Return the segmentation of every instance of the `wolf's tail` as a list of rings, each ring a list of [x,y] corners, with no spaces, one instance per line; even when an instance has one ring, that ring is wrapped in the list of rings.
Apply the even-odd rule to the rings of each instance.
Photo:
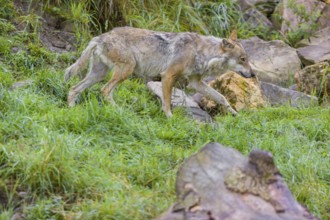
[[[89,60],[92,55],[92,54],[96,48],[96,47],[98,44],[98,37],[96,37],[91,40],[86,48],[82,53],[82,54],[78,60],[76,62],[66,69],[64,77],[64,81],[66,82],[73,76],[77,75],[79,72],[87,67],[88,63]]]

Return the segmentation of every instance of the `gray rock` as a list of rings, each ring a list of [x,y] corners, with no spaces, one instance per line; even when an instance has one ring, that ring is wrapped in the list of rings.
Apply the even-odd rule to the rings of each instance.
[[[217,143],[209,143],[198,152],[186,160],[180,168],[177,174],[176,183],[176,189],[177,199],[175,204],[165,213],[156,220],[195,220],[199,219],[238,220],[317,220],[305,208],[296,201],[276,166],[271,153],[260,150],[253,150],[247,159],[235,149],[225,147]]]
[[[251,25],[251,26],[256,28],[261,26],[268,29],[272,29],[273,27],[271,21],[269,21],[267,17],[262,13],[255,8],[250,8],[244,12],[244,20]]]
[[[31,85],[33,82],[33,80],[29,79],[21,81],[18,82],[16,82],[9,88],[12,90],[14,90],[24,87]]]
[[[323,101],[329,100],[330,102],[330,70],[329,63],[325,62],[321,62],[313,65],[308,66],[303,69],[295,74],[295,78],[297,85],[298,90],[307,94],[312,94],[319,98],[320,103],[325,102]]]
[[[298,48],[297,50],[298,54],[302,61],[305,65],[309,65],[317,63],[324,61],[330,61],[330,27],[321,30],[317,32],[311,37],[307,39],[305,39],[297,43]],[[330,21],[330,16],[329,19]]]
[[[199,107],[191,107],[187,108],[187,114],[192,118],[195,120],[202,122],[211,122],[213,121],[211,116],[205,111],[203,110]]]
[[[305,65],[309,65],[314,64],[325,61],[330,61],[330,41],[329,44],[318,45],[314,45],[301,48],[300,48],[297,50],[298,54],[302,61]]]
[[[317,98],[313,96],[307,95],[303,93],[288,89],[269,83],[260,81],[261,90],[271,105],[283,105],[288,103],[293,107],[307,107],[312,105],[316,105],[318,104],[318,100]]]
[[[325,43],[330,42],[330,26],[327,28],[325,28],[320,30],[316,32],[310,37],[308,39],[304,39],[298,42],[295,46],[299,48],[300,47],[304,47],[308,46],[324,44]]]
[[[297,84],[294,84],[290,86],[289,89],[292,90],[297,91],[298,89]]]
[[[211,116],[206,112],[200,108],[198,104],[189,96],[185,94],[185,92],[177,88],[173,88],[172,97],[172,107],[183,107],[187,110],[187,114],[193,118],[193,119],[204,122],[211,122],[212,120]],[[161,82],[152,81],[148,81],[147,85],[150,91],[157,95],[158,97],[162,99],[163,95],[162,94],[162,87]]]
[[[259,79],[268,82],[278,84],[285,84],[289,80],[291,75],[301,69],[301,62],[297,54],[296,49],[292,48],[284,43],[284,42],[279,40],[269,41],[264,41],[257,37],[253,37],[246,40],[242,40],[241,42],[245,49],[249,57],[250,62],[253,70],[257,73]]]
[[[29,193],[27,192],[22,191],[18,193],[18,196],[22,199],[26,199],[29,195]]]

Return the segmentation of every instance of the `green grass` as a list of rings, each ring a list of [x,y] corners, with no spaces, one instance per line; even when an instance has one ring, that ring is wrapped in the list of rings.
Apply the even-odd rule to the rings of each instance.
[[[28,199],[22,203],[27,219],[45,219],[49,218],[62,219],[69,216],[75,216],[81,219],[149,219],[158,215],[172,204],[175,199],[174,183],[176,171],[183,160],[197,151],[207,142],[215,141],[237,149],[246,155],[253,149],[258,148],[272,152],[280,170],[296,198],[307,206],[316,215],[325,219],[329,217],[329,199],[330,139],[330,109],[316,107],[298,110],[290,107],[268,108],[258,111],[240,113],[237,117],[225,116],[217,117],[215,124],[199,124],[185,117],[180,110],[176,110],[173,119],[166,119],[160,109],[160,101],[153,97],[139,80],[133,79],[122,84],[115,95],[119,107],[114,107],[102,101],[99,92],[100,84],[82,94],[78,105],[71,109],[67,108],[65,98],[69,86],[62,83],[62,72],[51,72],[48,76],[41,70],[34,75],[35,84],[29,87],[12,91],[6,86],[2,88],[0,96],[1,121],[0,126],[0,176],[9,193],[28,192]],[[6,210],[2,216],[7,216],[15,205],[13,201]]]
[[[18,207],[22,208],[26,219],[150,219],[157,216],[169,207],[175,200],[175,175],[182,162],[211,140],[234,148],[246,155],[253,149],[258,148],[272,152],[279,168],[295,197],[309,208],[313,214],[324,219],[330,219],[330,172],[330,109],[318,107],[296,109],[287,106],[242,112],[237,117],[225,116],[218,116],[214,124],[200,124],[186,117],[181,109],[175,109],[173,118],[167,120],[161,110],[161,102],[151,94],[140,80],[134,78],[124,82],[114,94],[118,107],[114,107],[103,101],[99,91],[103,82],[87,90],[80,96],[76,108],[67,108],[66,97],[71,86],[77,83],[78,79],[71,80],[68,85],[63,83],[63,70],[75,60],[76,53],[54,54],[43,48],[38,41],[38,25],[33,14],[22,19],[31,26],[30,31],[20,32],[7,20],[15,15],[12,2],[7,0],[0,0],[3,6],[0,10],[0,122],[0,200],[4,194],[9,201],[0,201],[0,219],[10,219]],[[81,28],[84,33],[76,37],[86,37],[90,32],[87,21],[93,20],[92,27],[98,26],[103,21],[109,28],[116,24],[106,23],[110,17],[123,18],[129,24],[140,27],[173,31],[193,30],[204,33],[208,32],[215,35],[223,35],[236,25],[241,25],[239,18],[232,1],[222,1],[223,5],[217,8],[215,4],[187,6],[180,1],[146,1],[147,13],[141,13],[141,5],[134,3],[142,1],[125,2],[135,4],[135,8],[119,4],[123,14],[111,14],[109,5],[103,8],[102,1],[94,0],[92,8],[89,1],[82,1],[80,5],[75,1],[61,0],[51,1],[42,1],[61,16],[70,20],[74,11],[76,18],[75,28]],[[10,87],[15,81],[33,79],[32,85],[12,91]],[[255,33],[242,23],[239,35],[248,37]],[[100,11],[107,10],[110,14],[87,13],[91,10]],[[17,52],[12,52],[13,47],[18,48]],[[109,17],[96,18],[101,15]],[[261,36],[265,33],[255,32]],[[77,46],[83,48],[83,43]],[[80,42],[87,42],[86,38]]]

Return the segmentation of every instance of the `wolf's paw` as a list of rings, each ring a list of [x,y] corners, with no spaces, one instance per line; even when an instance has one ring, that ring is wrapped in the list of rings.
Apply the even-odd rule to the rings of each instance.
[[[68,107],[72,108],[73,107],[76,105],[75,100],[71,101],[68,101]]]
[[[173,117],[173,115],[170,111],[169,113],[165,113],[166,117],[169,118]]]
[[[167,118],[169,118],[173,117],[173,115],[171,111],[165,111],[163,110]]]
[[[105,96],[103,97],[105,101],[111,105],[116,106],[118,106],[114,100],[113,97],[109,96]]]
[[[76,94],[74,92],[70,91],[67,99],[68,105],[70,107],[74,107],[76,103]]]
[[[71,71],[69,70],[67,70],[64,75],[64,82],[67,82],[71,76]]]

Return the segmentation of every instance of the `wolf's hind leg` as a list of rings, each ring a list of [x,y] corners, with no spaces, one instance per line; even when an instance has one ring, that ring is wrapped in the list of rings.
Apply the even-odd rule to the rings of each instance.
[[[208,97],[212,99],[219,104],[225,106],[229,112],[230,112],[234,115],[238,114],[237,113],[230,105],[224,96],[211,87],[209,86],[198,77],[190,77],[189,80],[189,86],[190,86],[203,95]]]
[[[78,95],[82,93],[85,89],[90,87],[105,78],[109,71],[109,67],[105,64],[97,57],[93,57],[91,65],[90,70],[84,79],[70,89],[68,97],[68,103],[69,107],[73,107],[75,104]]]
[[[114,89],[118,86],[118,84],[122,82],[130,76],[133,72],[135,67],[135,63],[123,63],[117,64],[117,62],[114,66],[113,74],[111,79],[101,90],[103,95],[111,104],[115,105],[115,102],[113,98],[113,93]]]

